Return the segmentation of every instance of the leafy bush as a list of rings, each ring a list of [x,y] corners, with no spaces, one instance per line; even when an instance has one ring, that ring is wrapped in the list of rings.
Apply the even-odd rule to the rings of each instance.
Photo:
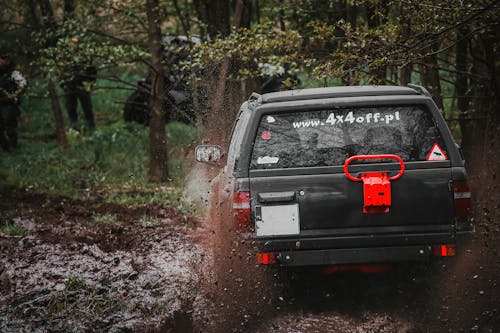
[[[27,228],[20,224],[12,223],[7,222],[9,223],[7,223],[1,226],[0,227],[0,233],[2,233],[11,236],[25,236],[29,233]]]

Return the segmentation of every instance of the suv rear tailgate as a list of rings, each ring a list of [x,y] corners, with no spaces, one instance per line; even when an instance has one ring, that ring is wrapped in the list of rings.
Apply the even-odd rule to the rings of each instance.
[[[339,172],[337,168],[315,170],[310,168],[307,175],[282,175],[278,172],[263,170],[251,172],[250,183],[253,211],[262,206],[277,206],[298,204],[299,213],[300,233],[304,235],[315,235],[314,230],[320,229],[327,234],[335,233],[334,229],[385,226],[418,226],[442,224],[449,224],[453,217],[453,198],[450,192],[451,171],[450,167],[419,169],[414,169],[409,164],[402,178],[391,182],[392,198],[392,205],[388,214],[363,214],[363,188],[362,183],[349,181],[343,172]],[[291,192],[295,195],[269,202],[265,198],[270,195],[283,192]],[[445,162],[438,162],[442,164],[450,164]]]
[[[453,231],[453,194],[451,190],[451,163],[447,156],[446,146],[429,112],[422,106],[367,107],[354,109],[339,108],[281,114],[264,115],[257,131],[249,174],[252,212],[254,217],[257,237],[279,239],[284,238],[296,239],[330,237],[357,237],[361,245],[374,242],[369,239],[378,234],[384,234],[388,240],[396,238],[409,240],[411,235],[433,234],[449,237]],[[391,182],[392,202],[388,213],[368,214],[363,212],[363,183],[350,181],[344,173],[342,164],[350,156],[361,154],[380,154],[384,153],[396,154],[404,159],[406,169],[402,177]],[[390,175],[398,172],[399,164],[378,162],[353,164],[349,171],[354,175],[374,171],[386,171]],[[436,144],[443,156],[433,159],[431,155]]]

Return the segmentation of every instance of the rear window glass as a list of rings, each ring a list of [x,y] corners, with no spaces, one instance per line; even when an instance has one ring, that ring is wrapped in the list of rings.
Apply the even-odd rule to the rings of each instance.
[[[391,154],[399,155],[404,161],[447,160],[447,150],[430,112],[421,106],[386,107],[342,108],[325,110],[266,115],[261,118],[252,153],[251,169],[262,169],[343,165],[348,157],[356,155]]]

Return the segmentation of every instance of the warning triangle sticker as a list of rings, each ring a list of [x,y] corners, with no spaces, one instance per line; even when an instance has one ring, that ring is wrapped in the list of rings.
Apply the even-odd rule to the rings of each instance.
[[[447,156],[446,155],[440,146],[436,143],[435,143],[427,156],[426,160],[429,161],[436,161],[447,160]]]

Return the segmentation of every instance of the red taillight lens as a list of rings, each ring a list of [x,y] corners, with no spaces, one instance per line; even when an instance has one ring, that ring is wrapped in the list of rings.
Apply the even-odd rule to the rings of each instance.
[[[269,252],[271,253],[258,253],[257,256],[257,263],[260,264],[265,265],[269,265],[276,264],[276,257],[275,253]]]
[[[455,212],[455,217],[462,221],[466,221],[471,215],[471,193],[467,181],[453,181],[454,200]]]
[[[251,223],[250,206],[250,192],[245,192],[239,191],[241,192],[235,192],[233,196],[233,211],[234,219],[235,223],[239,228],[244,229],[249,227]]]
[[[434,245],[433,248],[433,253],[435,256],[444,257],[455,256],[456,252],[455,246],[453,245]]]

